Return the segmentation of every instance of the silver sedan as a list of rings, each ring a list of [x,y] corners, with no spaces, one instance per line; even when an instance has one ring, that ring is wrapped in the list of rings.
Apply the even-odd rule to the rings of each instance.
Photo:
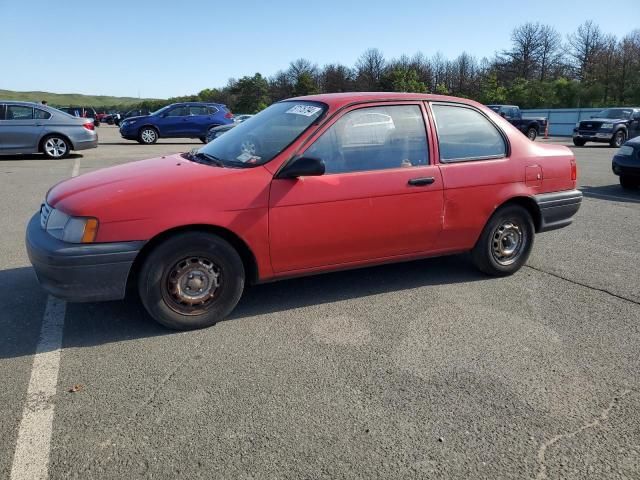
[[[98,147],[98,138],[92,119],[75,117],[54,108],[39,104],[29,102],[7,101],[0,100],[0,155],[42,153],[50,158],[58,159],[66,157],[72,150],[81,150]]]

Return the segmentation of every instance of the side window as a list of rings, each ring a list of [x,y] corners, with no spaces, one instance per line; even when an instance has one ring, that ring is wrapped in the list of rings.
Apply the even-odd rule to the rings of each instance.
[[[35,110],[34,108],[35,118],[38,119],[48,119],[52,116],[51,115],[49,112],[42,110],[36,108]]]
[[[180,106],[172,109],[167,112],[166,116],[169,117],[186,116],[187,114],[186,110],[187,110],[185,106]]]
[[[428,164],[428,150],[426,132],[421,109],[416,105],[398,105],[394,106],[368,107],[348,112],[323,133],[305,152],[304,156],[317,157],[324,161],[327,174],[423,166]]]
[[[208,110],[208,114],[212,115],[216,114],[219,110],[217,107],[209,106],[205,108],[209,109]]]
[[[6,120],[29,120],[33,119],[33,108],[24,106],[14,105],[6,105]]]
[[[5,118],[5,105],[1,104],[0,105],[0,120],[4,120]]]
[[[432,104],[438,136],[440,155],[441,162],[467,161],[477,159],[500,158],[506,156],[507,149],[504,138],[494,125],[480,113],[470,108],[452,105]]]
[[[208,110],[206,106],[190,106],[189,109],[189,115],[207,115],[209,114]]]

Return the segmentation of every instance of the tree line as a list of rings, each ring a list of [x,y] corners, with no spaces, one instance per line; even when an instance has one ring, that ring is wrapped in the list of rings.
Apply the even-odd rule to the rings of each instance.
[[[224,103],[237,113],[254,113],[279,100],[300,95],[335,92],[366,91],[427,92],[470,98],[483,103],[516,104],[524,108],[556,108],[640,105],[640,28],[620,38],[603,32],[594,21],[586,21],[574,32],[564,37],[550,25],[529,22],[512,29],[510,48],[496,52],[492,58],[477,58],[465,52],[451,60],[438,53],[430,57],[420,53],[387,59],[377,47],[366,50],[352,67],[336,63],[320,66],[307,59],[302,58],[291,62],[287,68],[270,77],[258,73],[231,80],[223,88],[207,88],[194,95],[170,98],[165,101],[144,101],[139,107],[152,110],[178,101],[207,101]]]

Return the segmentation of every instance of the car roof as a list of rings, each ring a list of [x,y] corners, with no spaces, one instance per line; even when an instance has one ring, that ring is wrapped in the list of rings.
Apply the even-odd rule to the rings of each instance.
[[[423,101],[442,102],[459,103],[484,108],[484,105],[469,99],[443,95],[416,93],[384,92],[350,92],[346,93],[336,93],[302,96],[284,100],[282,101],[294,101],[298,100],[322,102],[328,105],[331,109],[340,108],[344,106],[356,103],[375,102],[402,101]]]
[[[0,104],[10,104],[26,106],[37,107],[46,107],[49,105],[43,105],[40,103],[23,101],[13,100],[8,100],[0,99]]]

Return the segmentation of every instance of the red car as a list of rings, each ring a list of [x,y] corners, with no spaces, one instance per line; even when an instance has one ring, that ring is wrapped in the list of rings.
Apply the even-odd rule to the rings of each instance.
[[[565,146],[533,143],[506,120],[481,104],[461,98],[407,93],[350,93],[300,97],[276,103],[193,153],[169,155],[105,169],[62,182],[49,191],[40,212],[29,221],[26,241],[28,252],[42,286],[52,294],[74,302],[123,299],[128,285],[136,287],[147,310],[157,321],[171,328],[186,329],[210,326],[228,315],[238,302],[246,284],[320,272],[471,251],[474,264],[485,273],[499,276],[513,274],[525,263],[533,246],[534,234],[566,226],[578,210],[583,196],[576,188],[576,159]]]

